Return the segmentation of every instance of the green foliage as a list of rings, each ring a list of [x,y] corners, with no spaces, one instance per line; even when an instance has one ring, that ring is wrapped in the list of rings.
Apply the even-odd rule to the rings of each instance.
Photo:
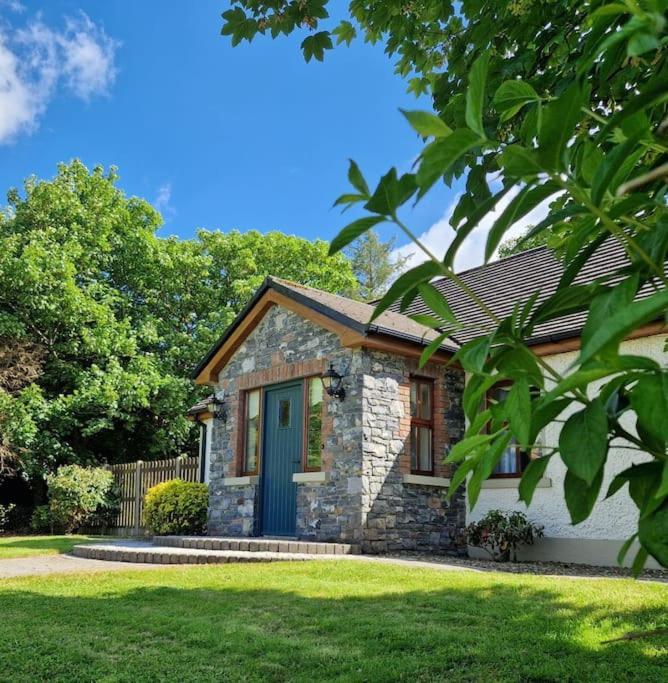
[[[518,236],[505,239],[498,247],[498,254],[500,258],[506,258],[515,254],[520,253],[541,246],[552,245],[550,232],[546,230],[533,237],[529,236],[534,226],[529,226],[523,233]]]
[[[668,295],[665,265],[668,248],[668,213],[666,209],[667,109],[666,4],[663,0],[617,3],[572,1],[429,2],[397,5],[391,0],[373,3],[353,2],[349,8],[358,34],[371,42],[384,41],[386,52],[396,58],[397,73],[409,80],[409,91],[432,93],[435,112],[408,116],[410,125],[427,139],[414,174],[399,176],[393,168],[381,178],[372,195],[354,184],[369,215],[359,219],[354,233],[344,227],[332,250],[343,247],[375,221],[390,221],[412,238],[413,233],[398,216],[410,200],[419,201],[440,179],[448,183],[466,174],[468,183],[450,222],[457,233],[445,256],[429,254],[432,260],[401,275],[380,302],[375,314],[415,295],[417,287],[438,274],[450,279],[485,317],[477,339],[460,350],[456,358],[470,374],[465,403],[470,424],[464,440],[455,446],[458,466],[449,495],[470,476],[469,499],[475,502],[475,494],[511,432],[529,440],[545,457],[560,455],[568,467],[564,495],[574,524],[586,519],[596,503],[611,446],[623,444],[651,459],[654,467],[624,472],[638,512],[638,538],[642,547],[633,565],[638,572],[648,553],[665,565],[668,554],[666,452],[665,413],[668,369],[653,361],[620,355],[620,344],[632,331],[649,322],[666,320]],[[461,244],[507,194],[512,197],[488,234],[484,257],[491,259],[513,225],[535,207],[549,203],[549,215],[514,247],[549,235],[557,244],[566,269],[557,290],[544,301],[519,302],[511,316],[503,321],[451,269]],[[526,342],[539,324],[579,311],[589,311],[578,359],[562,374],[534,355]],[[284,34],[299,28],[323,32],[323,2],[237,0],[233,5],[247,9],[261,33],[280,25]],[[612,239],[622,244],[631,264],[585,287],[571,284],[597,250]],[[484,413],[474,391],[526,374],[531,396],[512,394]],[[568,406],[575,414],[558,444],[539,444],[539,431]],[[522,500],[530,501],[538,479],[536,467],[522,482]],[[441,331],[455,336],[460,323],[444,319]],[[423,364],[437,348],[437,343],[422,354]],[[437,119],[453,132],[446,134]]]
[[[6,505],[0,504],[0,533],[4,532],[11,528],[11,522],[12,516],[16,507],[15,505],[10,503]]]
[[[530,522],[524,513],[517,511],[507,513],[499,510],[491,510],[478,522],[470,523],[463,531],[461,541],[470,546],[481,548],[491,556],[493,560],[498,562],[511,560],[516,561],[518,548],[523,545],[531,545],[543,536],[543,527]]]
[[[205,533],[208,507],[208,488],[206,484],[200,483],[188,482],[178,479],[173,479],[150,488],[146,494],[144,504],[144,523],[155,535],[188,534],[200,535]]]
[[[76,465],[66,465],[58,468],[57,472],[47,476],[50,518],[55,528],[63,528],[67,533],[71,533],[83,527],[110,524],[118,512],[119,498],[112,472],[106,468],[96,467],[87,468]]]
[[[30,525],[33,532],[40,533],[52,533],[54,530],[54,522],[52,513],[49,505],[40,505],[35,508],[32,514]]]
[[[0,215],[0,356],[5,348],[33,353],[35,372],[28,376],[0,372],[0,459],[4,451],[19,461],[15,465],[30,477],[41,477],[66,463],[97,464],[172,457],[195,449],[197,431],[185,417],[185,411],[202,393],[192,385],[189,374],[269,273],[340,294],[355,289],[355,278],[344,255],[327,260],[328,243],[310,241],[279,233],[200,231],[196,239],[157,238],[161,216],[145,201],[128,197],[116,187],[117,173],[96,168],[91,173],[78,161],[59,167],[53,181],[27,180],[24,195],[13,189],[9,194],[10,207]],[[23,356],[15,366],[28,367]]]

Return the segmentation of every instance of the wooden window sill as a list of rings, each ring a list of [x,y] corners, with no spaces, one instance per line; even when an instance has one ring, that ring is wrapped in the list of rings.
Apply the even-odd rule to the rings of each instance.
[[[305,472],[294,473],[292,479],[293,483],[310,483],[308,484],[323,483],[329,479],[327,472],[319,471],[311,471]]]
[[[518,489],[521,477],[510,477],[490,478],[482,483],[482,489]],[[543,477],[537,484],[536,488],[552,488],[552,479]]]
[[[408,484],[437,487],[442,488],[448,488],[450,485],[450,479],[446,478],[428,475],[410,474],[403,474],[403,483]]]
[[[228,477],[223,479],[223,486],[247,486],[260,484],[259,483],[260,478],[259,475],[248,475],[246,476],[232,477]]]

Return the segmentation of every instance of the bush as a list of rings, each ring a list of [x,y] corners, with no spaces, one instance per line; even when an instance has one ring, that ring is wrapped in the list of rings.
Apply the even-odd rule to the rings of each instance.
[[[52,533],[54,530],[54,526],[50,508],[49,505],[42,505],[36,507],[32,513],[30,525],[33,531],[39,533]]]
[[[144,523],[155,535],[186,534],[200,535],[205,532],[208,506],[208,488],[206,484],[200,483],[188,482],[178,479],[174,479],[159,484],[149,489],[145,497],[144,506]]]
[[[0,533],[4,532],[10,529],[12,524],[12,519],[16,506],[11,503],[10,504],[4,505],[0,504]]]
[[[69,534],[85,526],[89,527],[109,522],[118,511],[118,495],[112,473],[104,468],[86,468],[76,465],[67,465],[59,468],[57,472],[47,477],[50,515],[53,525],[63,529]]]
[[[463,542],[467,545],[483,549],[491,556],[494,561],[516,561],[517,549],[519,545],[532,545],[536,539],[543,538],[543,527],[532,523],[526,517],[524,513],[517,511],[506,513],[499,510],[491,510],[482,520],[469,524],[463,531]]]

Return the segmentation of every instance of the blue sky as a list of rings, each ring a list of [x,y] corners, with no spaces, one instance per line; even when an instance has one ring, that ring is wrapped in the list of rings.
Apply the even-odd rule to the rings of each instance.
[[[229,7],[225,0],[189,2],[52,0],[48,3],[0,0],[2,47],[14,55],[19,65],[36,46],[57,45],[49,66],[60,72],[47,84],[36,69],[21,75],[36,93],[24,123],[8,133],[11,122],[0,123],[0,187],[4,192],[31,174],[50,178],[58,162],[76,157],[89,164],[117,165],[123,189],[157,204],[166,220],[161,233],[191,237],[197,228],[280,230],[309,238],[332,238],[348,217],[330,208],[335,197],[346,188],[347,158],[356,158],[371,183],[393,164],[406,171],[420,149],[420,140],[411,132],[397,108],[429,108],[429,101],[417,102],[397,76],[381,45],[371,46],[359,41],[329,53],[324,63],[305,63],[298,48],[303,35],[273,40],[265,37],[233,49],[228,38],[220,36],[220,13]],[[442,218],[455,193],[443,185],[409,217],[412,226],[420,234]],[[10,116],[15,102],[0,101],[0,118]],[[0,59],[0,70],[7,70],[7,60]]]

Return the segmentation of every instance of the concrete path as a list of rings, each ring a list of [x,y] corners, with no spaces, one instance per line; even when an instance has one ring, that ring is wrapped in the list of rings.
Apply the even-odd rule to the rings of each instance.
[[[110,571],[136,569],[155,569],[160,567],[156,564],[136,563],[131,564],[124,562],[92,560],[80,558],[65,554],[53,555],[35,556],[0,560],[0,580],[9,578],[66,573]]]

